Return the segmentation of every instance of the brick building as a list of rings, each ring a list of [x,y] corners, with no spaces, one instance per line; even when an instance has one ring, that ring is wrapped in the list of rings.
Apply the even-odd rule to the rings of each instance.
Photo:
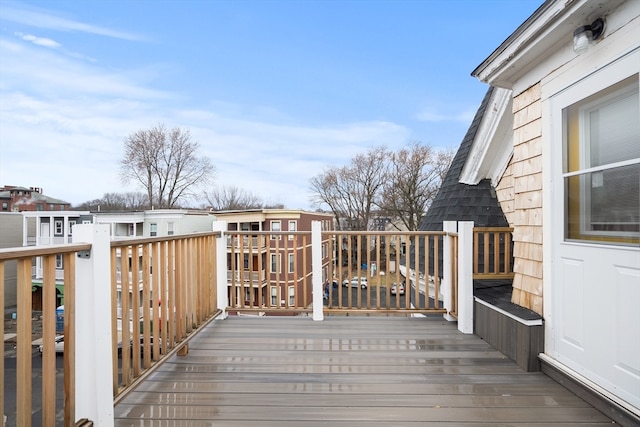
[[[62,200],[44,195],[41,187],[26,187],[10,186],[8,185],[0,188],[0,211],[5,212],[38,211],[59,211],[70,210],[71,204]]]

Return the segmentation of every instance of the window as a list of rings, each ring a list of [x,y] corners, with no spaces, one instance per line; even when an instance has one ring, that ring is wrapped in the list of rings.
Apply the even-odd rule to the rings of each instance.
[[[289,306],[295,306],[295,287],[293,286],[289,286],[288,289]]]
[[[638,79],[636,75],[592,95],[563,109],[564,166],[563,171],[565,194],[565,238],[569,240],[593,240],[614,243],[638,243],[640,239],[640,118]]]
[[[150,223],[150,236],[152,237],[157,236],[157,223]]]
[[[36,210],[39,211],[43,211],[44,209],[44,207],[42,203],[37,203],[36,206]]]
[[[271,305],[274,306],[278,305],[278,288],[274,286],[272,286],[271,288],[270,286],[271,300]]]
[[[295,269],[295,257],[293,253],[289,254],[288,255],[288,271],[289,273],[293,273]]]
[[[134,224],[128,224],[128,232],[127,236],[133,236],[134,234]]]
[[[297,231],[297,221],[295,220],[290,220],[288,223],[288,231]],[[289,235],[288,238],[289,240],[293,240],[294,236],[295,235]]]
[[[173,235],[174,233],[174,222],[168,222],[167,225],[167,235]]]
[[[277,220],[279,221],[271,221],[270,223],[270,227],[271,231],[281,231],[281,221]],[[277,237],[278,241],[281,237],[282,236],[271,235],[271,239],[276,239]]]
[[[249,254],[244,254],[243,264],[243,268],[246,270],[249,270]]]
[[[278,254],[270,254],[270,258],[271,262],[270,261],[271,269],[271,273],[276,273],[281,272],[278,270],[280,270],[278,266],[279,265],[278,258]]]
[[[55,235],[62,235],[63,233],[63,221],[61,220],[55,220],[54,223],[54,231]]]
[[[73,226],[76,225],[76,220],[69,220],[69,236],[72,236],[73,230]]]
[[[57,254],[59,255],[56,255],[55,263],[56,265],[56,269],[63,269],[63,257],[61,254]]]
[[[2,202],[2,211],[8,211],[8,203],[6,202]]]

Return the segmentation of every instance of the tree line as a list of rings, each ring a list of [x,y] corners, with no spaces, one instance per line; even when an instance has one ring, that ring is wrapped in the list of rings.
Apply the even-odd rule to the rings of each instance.
[[[377,147],[356,156],[346,166],[330,166],[310,180],[311,200],[316,209],[330,211],[336,217],[338,229],[364,230],[373,229],[375,218],[388,217],[398,221],[409,230],[417,230],[423,216],[436,193],[453,156],[452,150],[437,150],[430,146],[415,142],[397,151],[391,151],[384,147]],[[135,131],[124,139],[123,157],[120,162],[120,177],[123,184],[135,183],[143,192],[105,193],[102,198],[91,200],[78,205],[74,209],[100,211],[134,211],[138,210],[192,207],[217,211],[265,208],[285,208],[281,203],[267,202],[259,196],[235,186],[212,187],[216,169],[210,159],[199,153],[200,144],[193,140],[189,131],[177,127],[168,129],[162,123],[151,128]]]
[[[310,187],[313,195],[312,201],[316,207],[326,208],[334,215],[338,229],[345,230],[371,230],[380,228],[380,219],[386,218],[399,229],[418,230],[420,223],[438,190],[453,158],[453,150],[447,149],[437,150],[430,146],[416,141],[396,151],[392,151],[384,147],[376,147],[352,158],[349,164],[342,166],[331,166],[310,180]]]

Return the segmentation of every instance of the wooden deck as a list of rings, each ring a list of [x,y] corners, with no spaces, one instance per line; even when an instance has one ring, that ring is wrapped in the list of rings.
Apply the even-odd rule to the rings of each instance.
[[[115,407],[115,426],[158,426],[167,427],[190,426],[229,426],[291,427],[330,425],[336,427],[393,426],[611,426],[611,420],[542,373],[527,373],[476,336],[458,333],[455,324],[433,318],[381,317],[351,317],[327,317],[322,323],[299,317],[235,317],[210,323],[190,341],[188,356],[173,356]]]

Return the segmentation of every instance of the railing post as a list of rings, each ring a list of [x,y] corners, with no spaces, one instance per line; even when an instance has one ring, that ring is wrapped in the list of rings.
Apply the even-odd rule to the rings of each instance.
[[[112,346],[111,315],[112,311],[110,273],[110,238],[108,225],[81,224],[74,226],[73,235],[74,243],[84,242],[93,244],[89,253],[78,253],[76,258],[75,293],[76,309],[75,348],[76,372],[75,377],[76,405],[75,409],[76,421],[85,418],[92,421],[95,426],[110,427],[114,425],[112,374]]]
[[[474,302],[473,291],[473,229],[474,225],[473,221],[460,221],[458,224],[458,330],[467,334],[473,334],[473,329]]]
[[[227,274],[227,248],[225,231],[227,231],[227,221],[214,221],[212,224],[212,232],[220,231],[220,236],[216,238],[216,252],[215,257],[217,277],[217,308],[221,310],[223,319],[227,317],[226,309],[229,304],[228,297]]]
[[[457,319],[449,313],[452,311],[453,278],[451,274],[453,266],[452,251],[452,237],[447,234],[444,236],[443,247],[443,271],[442,288],[441,290],[443,297],[444,308],[448,311],[442,316],[448,321],[454,321]],[[457,233],[457,223],[454,221],[443,221],[443,231],[446,233]]]
[[[321,321],[324,319],[323,314],[322,264],[322,244],[321,221],[312,221],[311,227],[312,261],[312,272],[313,306],[313,321]]]

